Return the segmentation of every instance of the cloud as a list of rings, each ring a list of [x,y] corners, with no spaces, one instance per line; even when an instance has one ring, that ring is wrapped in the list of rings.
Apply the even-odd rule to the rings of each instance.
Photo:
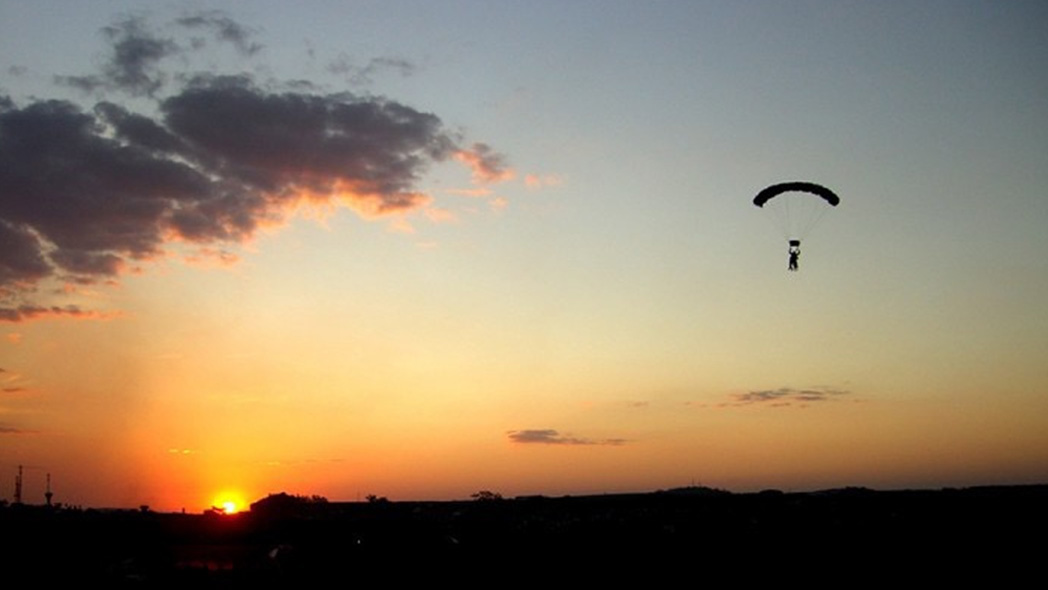
[[[496,197],[490,200],[490,206],[493,211],[499,212],[504,210],[508,208],[509,202],[506,198],[502,197]]]
[[[563,185],[563,178],[557,175],[545,175],[527,174],[524,178],[525,186],[531,189],[539,189],[547,187]]]
[[[796,389],[788,387],[783,387],[772,390],[758,390],[734,395],[735,405],[763,404],[780,405],[790,405],[794,403],[801,403],[831,401],[840,396],[852,393],[846,390],[822,386],[806,389]]]
[[[240,256],[235,253],[222,248],[201,247],[194,252],[184,256],[183,259],[188,265],[206,268],[216,268],[231,267],[240,262]]]
[[[0,424],[0,435],[10,434],[15,435],[36,434],[36,431],[28,430],[21,429],[16,427],[10,426],[4,424]]]
[[[253,40],[253,32],[230,18],[223,11],[211,10],[185,16],[175,21],[180,25],[192,29],[203,29],[211,32],[217,40],[230,43],[243,54],[250,56],[256,54],[263,48],[262,44]],[[199,48],[202,44],[200,39],[194,45]]]
[[[362,85],[371,83],[374,75],[387,71],[393,71],[399,73],[403,78],[415,73],[417,69],[415,65],[407,60],[399,58],[387,57],[372,58],[363,66],[356,66],[348,55],[342,54],[328,65],[327,70],[332,73],[343,76],[352,84]]]
[[[487,184],[499,182],[511,179],[515,176],[515,171],[506,164],[504,156],[494,151],[487,145],[483,143],[475,143],[470,148],[457,150],[454,154],[455,158],[464,163],[471,168],[474,181],[481,184]]]
[[[100,75],[65,82],[102,90],[115,90],[153,99],[157,108],[146,115],[106,99],[89,108],[63,100],[34,100],[23,107],[0,95],[0,321],[16,322],[47,317],[89,318],[100,315],[73,305],[51,305],[40,300],[49,283],[84,284],[105,283],[167,255],[174,243],[190,246],[194,263],[209,254],[228,264],[237,259],[228,247],[251,239],[261,228],[283,224],[305,205],[331,208],[345,205],[367,219],[422,210],[440,222],[448,216],[416,187],[429,166],[455,158],[469,166],[478,182],[495,182],[513,175],[503,156],[481,142],[463,148],[459,134],[449,131],[438,117],[385,98],[316,91],[312,86],[262,87],[247,76],[201,75],[177,78],[181,86],[165,96],[157,96],[168,80],[157,64],[182,49],[175,41],[154,33],[141,18],[127,18],[103,30],[113,50]],[[207,31],[249,54],[259,51],[248,31],[219,12],[207,12],[179,19],[180,26]],[[393,226],[404,231],[409,225],[403,220]]]
[[[32,282],[48,275],[51,270],[40,250],[40,245],[37,236],[26,227],[17,226],[0,219],[0,296],[4,295],[4,287],[10,288],[24,282]]]
[[[190,39],[188,47],[170,36],[166,36],[151,28],[143,16],[130,16],[105,27],[101,30],[109,45],[109,53],[99,74],[55,76],[56,82],[90,93],[101,91],[119,91],[135,96],[154,96],[168,83],[171,76],[160,68],[161,62],[170,57],[185,54],[192,50],[199,50],[207,45],[206,39],[199,37]],[[214,10],[190,14],[174,21],[178,27],[193,31],[202,30],[210,33],[215,40],[232,44],[242,55],[253,56],[262,49],[262,45],[252,39],[253,33],[220,11]]]
[[[31,381],[18,373],[0,369],[0,391],[7,393],[21,393],[30,391],[30,387]]]
[[[493,190],[489,187],[483,186],[465,189],[445,189],[443,192],[454,195],[475,198],[482,198],[491,196],[493,194]]]
[[[228,200],[216,202],[221,213],[228,205],[233,213],[267,208],[271,203],[306,194],[322,200],[336,195],[367,204],[364,208],[379,214],[419,207],[426,198],[412,188],[429,163],[447,158],[455,147],[454,142],[437,117],[391,101],[340,94],[269,93],[254,87],[242,78],[203,78],[162,104],[166,126],[192,149],[183,155],[192,158],[213,173],[221,174]],[[232,227],[249,231],[257,225],[258,215],[247,215]],[[207,223],[202,216],[194,221]]]
[[[506,434],[512,443],[529,444],[572,445],[605,445],[618,446],[626,443],[626,439],[595,439],[579,438],[561,435],[557,430],[549,429],[531,429],[527,430],[510,431]]]
[[[430,207],[425,209],[424,213],[429,220],[434,223],[450,223],[458,220],[457,216],[451,211],[443,208],[435,207]]]
[[[76,319],[111,319],[120,315],[116,312],[103,312],[91,310],[85,310],[71,305],[62,307],[56,306],[45,307],[39,306],[23,305],[21,306],[4,308],[0,306],[0,322],[18,322],[35,319],[66,317]]]
[[[120,90],[135,96],[152,96],[163,86],[166,77],[157,66],[161,60],[180,51],[180,47],[173,39],[160,37],[149,29],[144,18],[135,15],[101,29],[110,44],[110,54],[100,75],[72,76],[57,76],[56,81],[89,92],[100,90]]]
[[[410,235],[416,233],[415,227],[411,223],[410,221],[403,216],[395,216],[390,221],[388,228],[390,232]]]

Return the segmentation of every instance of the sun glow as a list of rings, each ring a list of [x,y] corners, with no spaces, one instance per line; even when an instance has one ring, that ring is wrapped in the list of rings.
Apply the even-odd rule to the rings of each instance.
[[[220,494],[216,495],[212,505],[224,514],[235,514],[245,509],[246,503],[241,495],[235,492],[226,491]]]

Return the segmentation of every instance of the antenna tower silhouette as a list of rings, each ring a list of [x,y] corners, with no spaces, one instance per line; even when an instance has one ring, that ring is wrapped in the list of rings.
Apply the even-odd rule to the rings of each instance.
[[[23,471],[23,466],[19,464],[18,469],[18,473],[15,480],[15,489],[13,503],[17,505],[22,503],[22,493]]]

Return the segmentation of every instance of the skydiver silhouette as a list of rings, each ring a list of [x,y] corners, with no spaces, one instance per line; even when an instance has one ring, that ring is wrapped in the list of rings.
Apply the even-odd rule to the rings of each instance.
[[[788,251],[789,260],[788,263],[788,271],[797,271],[800,252],[799,247],[791,245]]]

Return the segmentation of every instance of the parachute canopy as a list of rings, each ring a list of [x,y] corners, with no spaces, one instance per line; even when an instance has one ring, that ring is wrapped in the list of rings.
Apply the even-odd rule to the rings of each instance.
[[[824,200],[831,206],[837,206],[840,201],[839,197],[831,190],[823,186],[814,183],[806,182],[786,182],[770,186],[760,191],[753,201],[756,206],[763,207],[766,202],[784,193],[795,192],[803,192],[810,193]]]
[[[767,187],[760,191],[753,200],[754,205],[768,211],[775,225],[792,246],[797,245],[819,222],[829,209],[838,205],[841,200],[834,192],[823,186],[810,182],[797,181],[775,184]]]

